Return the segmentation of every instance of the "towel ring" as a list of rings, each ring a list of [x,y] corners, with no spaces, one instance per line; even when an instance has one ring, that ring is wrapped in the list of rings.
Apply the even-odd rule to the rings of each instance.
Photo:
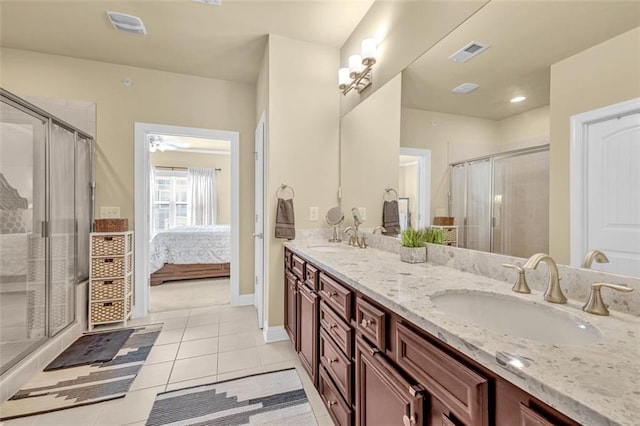
[[[399,198],[398,194],[396,190],[390,187],[386,187],[388,188],[385,188],[385,192],[383,195],[383,200],[385,201],[389,201],[398,200]],[[394,193],[391,195],[395,195],[396,196],[392,199],[387,199],[387,197],[390,193]]]
[[[291,193],[291,199],[293,200],[295,197],[295,192],[292,187],[284,183],[282,183],[279,187],[276,192],[276,199],[282,198],[281,197],[281,195],[288,189]]]

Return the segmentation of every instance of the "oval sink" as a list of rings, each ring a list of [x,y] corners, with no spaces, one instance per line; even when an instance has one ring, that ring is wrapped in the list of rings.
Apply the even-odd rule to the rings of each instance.
[[[354,248],[344,244],[335,243],[337,244],[327,244],[309,245],[308,248],[319,252],[333,253],[347,251],[351,250]]]
[[[599,342],[602,338],[602,334],[599,329],[575,316],[552,307],[508,296],[478,291],[466,292],[449,291],[431,296],[432,302],[441,310],[450,315],[452,319],[459,320],[464,323],[481,327],[497,332],[556,345],[582,345]]]

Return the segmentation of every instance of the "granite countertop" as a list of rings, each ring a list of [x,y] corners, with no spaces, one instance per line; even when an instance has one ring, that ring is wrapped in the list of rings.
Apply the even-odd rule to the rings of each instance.
[[[613,311],[607,318],[589,314],[581,311],[582,301],[570,300],[565,306],[544,302],[542,292],[533,290],[525,295],[512,292],[509,283],[430,263],[412,264],[401,262],[397,254],[371,248],[363,250],[347,246],[337,251],[327,250],[328,243],[301,240],[284,243],[287,247],[383,306],[405,318],[440,340],[463,353],[497,374],[575,420],[586,425],[637,425],[640,418],[640,318]],[[460,292],[479,291],[494,293],[500,297],[512,297],[543,305],[544,309],[556,309],[569,313],[598,328],[604,336],[600,342],[576,346],[545,343],[499,333],[451,318],[432,303],[430,297],[451,290]]]

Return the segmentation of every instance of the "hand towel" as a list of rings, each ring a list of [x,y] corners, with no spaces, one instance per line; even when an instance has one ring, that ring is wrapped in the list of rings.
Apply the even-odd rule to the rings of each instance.
[[[291,240],[295,239],[295,221],[293,199],[286,199],[278,198],[277,205],[275,231],[275,238],[279,238]]]
[[[385,199],[383,206],[383,219],[382,217],[383,226],[386,231],[382,234],[389,235],[396,235],[400,233],[400,229],[399,208],[397,200],[387,201]]]

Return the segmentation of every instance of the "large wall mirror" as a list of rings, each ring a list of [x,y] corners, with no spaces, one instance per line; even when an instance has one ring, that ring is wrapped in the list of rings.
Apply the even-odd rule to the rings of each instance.
[[[570,122],[572,116],[640,97],[640,4],[636,2],[550,2],[528,1],[506,2],[493,0],[421,56],[381,90],[391,91],[398,79],[401,83],[400,137],[386,137],[390,144],[398,143],[401,149],[421,149],[430,151],[429,216],[453,216],[459,229],[459,246],[525,257],[540,251],[550,253],[559,263],[570,264],[572,207],[570,188]],[[367,204],[372,208],[367,225],[373,227],[380,224],[383,187],[400,185],[397,148],[384,150],[374,163],[355,160],[365,158],[368,151],[382,152],[374,147],[356,148],[344,138],[344,128],[351,136],[359,133],[353,122],[358,110],[390,108],[389,102],[375,108],[376,93],[343,117],[343,137],[341,141],[343,208]],[[640,276],[640,259],[627,261],[627,272],[619,266],[626,261],[617,260],[593,267],[627,275]],[[627,147],[629,155],[618,157],[632,159],[639,168],[637,155],[640,135],[637,117]],[[640,212],[640,196],[625,194],[631,202],[630,214]],[[379,126],[380,120],[359,116],[360,126]],[[465,48],[457,61],[450,59],[453,54]],[[397,119],[395,115],[387,120],[394,130]],[[526,97],[524,101],[514,102],[518,96]]]

